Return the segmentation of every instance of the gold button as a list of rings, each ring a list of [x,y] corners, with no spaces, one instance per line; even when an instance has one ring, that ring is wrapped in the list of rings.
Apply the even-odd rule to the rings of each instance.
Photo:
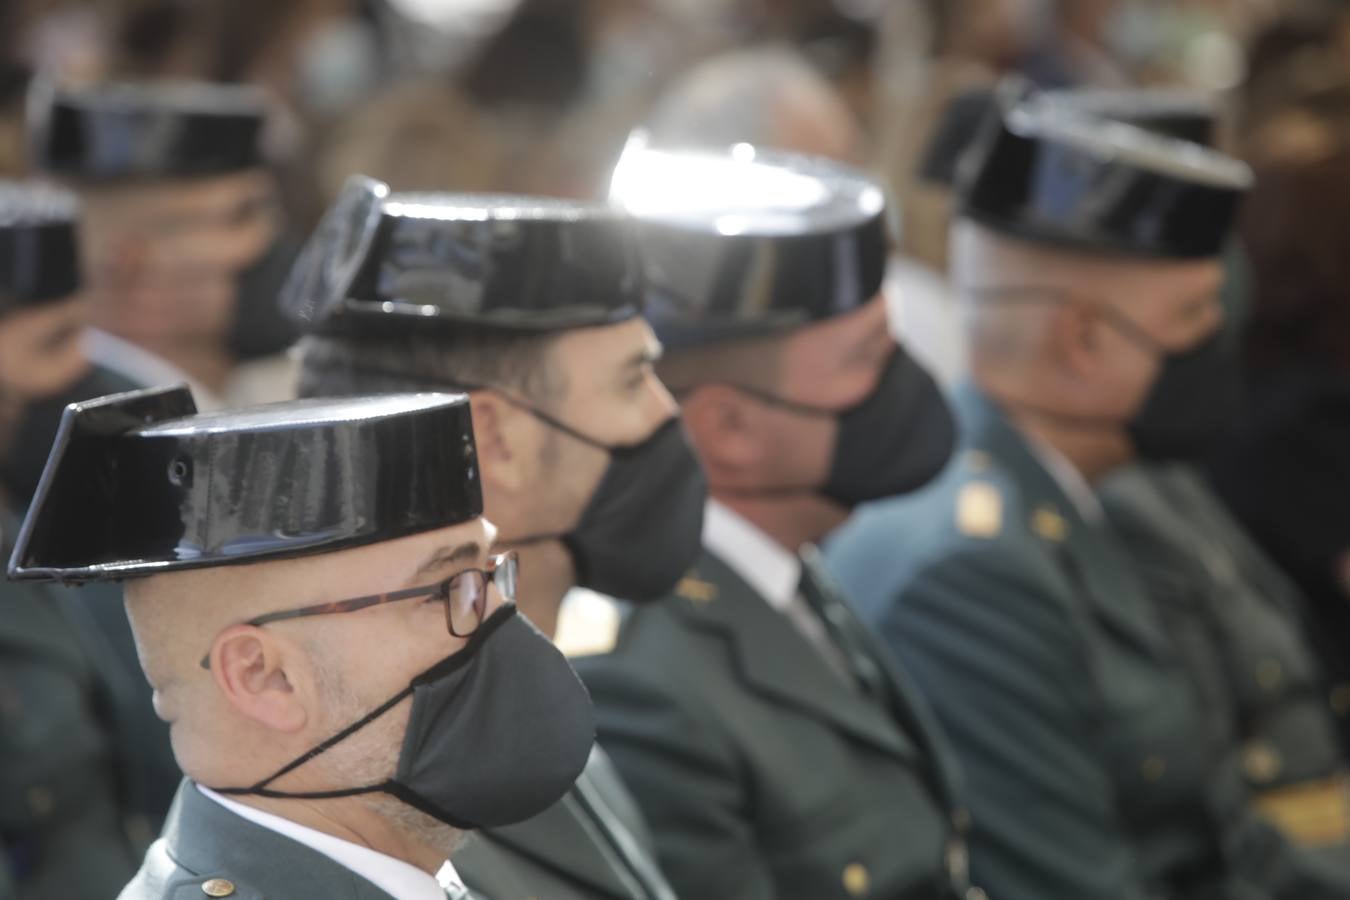
[[[851,896],[860,897],[868,893],[870,889],[870,875],[866,867],[858,863],[851,863],[844,868],[842,875],[843,886]]]
[[[236,890],[234,883],[226,879],[218,878],[213,878],[206,881],[201,885],[201,889],[204,894],[213,898],[221,898],[231,896]]]
[[[1282,769],[1282,761],[1281,756],[1274,746],[1264,741],[1253,741],[1244,748],[1242,756],[1244,770],[1249,780],[1257,784],[1268,784],[1278,777]]]
[[[30,811],[36,818],[44,819],[52,813],[55,807],[55,799],[51,790],[44,786],[36,785],[29,788],[26,793],[27,800]]]
[[[1280,687],[1283,679],[1283,672],[1281,663],[1277,659],[1268,658],[1260,661],[1256,669],[1256,677],[1258,685],[1267,692],[1274,692]]]
[[[1034,532],[1044,539],[1056,543],[1062,543],[1068,537],[1068,524],[1064,517],[1053,506],[1045,505],[1037,509],[1032,515],[1031,526]]]
[[[1350,714],[1350,684],[1343,683],[1335,686],[1332,690],[1330,696],[1330,704],[1334,713],[1339,716],[1345,716]]]
[[[1141,765],[1141,773],[1143,778],[1149,782],[1156,782],[1162,779],[1166,773],[1167,767],[1166,760],[1160,756],[1155,754],[1149,756],[1144,759]]]

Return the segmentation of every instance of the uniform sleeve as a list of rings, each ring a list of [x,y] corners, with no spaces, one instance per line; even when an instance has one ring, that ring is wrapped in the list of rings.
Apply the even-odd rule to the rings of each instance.
[[[1043,586],[990,553],[951,557],[912,578],[877,622],[884,639],[919,684],[945,730],[963,768],[974,826],[970,848],[973,879],[999,900],[1142,900],[1157,897],[1143,884],[1115,806],[1112,777],[1098,757],[1093,721],[1097,704],[1092,677],[1065,605],[1057,603],[1052,582]]]
[[[599,740],[641,808],[654,837],[659,864],[680,897],[715,897],[721,900],[772,900],[776,894],[769,869],[759,853],[747,822],[743,779],[729,745],[680,702],[675,686],[654,684],[650,676],[623,665],[618,657],[602,657],[577,665],[595,701]]]

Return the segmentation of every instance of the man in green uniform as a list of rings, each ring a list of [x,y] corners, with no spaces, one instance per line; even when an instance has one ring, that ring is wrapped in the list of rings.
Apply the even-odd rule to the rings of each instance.
[[[956,394],[964,452],[927,491],[866,508],[830,542],[829,565],[932,702],[965,767],[974,820],[972,870],[995,895],[1010,900],[1170,897],[1350,897],[1350,873],[1323,868],[1256,815],[1226,723],[1227,706],[1214,710],[1134,565],[1108,525],[1092,485],[1133,460],[1183,456],[1223,421],[1231,388],[1223,358],[1219,256],[1251,174],[1245,166],[1210,150],[1010,92],[964,165],[952,246],[955,287],[968,299],[971,381]]]
[[[516,550],[524,561],[519,608],[552,637],[563,596],[575,584],[642,601],[672,588],[696,553],[705,492],[701,471],[682,433],[674,401],[652,371],[661,349],[641,316],[643,285],[629,222],[614,210],[566,201],[445,194],[390,195],[381,183],[355,177],[328,216],[294,273],[282,301],[313,333],[303,343],[302,393],[309,396],[455,388],[471,391],[487,514],[501,529],[499,544]],[[597,749],[572,791],[560,803],[522,824],[481,832],[455,859],[467,885],[491,898],[671,900],[674,896],[655,863],[645,825],[608,760]]]
[[[427,394],[286,403],[199,415],[185,387],[122,394],[70,406],[9,565],[11,578],[68,581],[122,580],[139,654],[185,774],[163,834],[121,897],[349,897],[415,900],[469,896],[448,860],[466,831],[525,820],[557,802],[581,771],[593,743],[593,722],[586,693],[560,653],[514,608],[517,558],[490,554],[496,529],[482,517],[482,495],[467,397]]]
[[[709,479],[702,554],[673,591],[653,604],[614,603],[608,633],[595,633],[586,657],[573,659],[596,703],[599,737],[649,818],[662,865],[681,896],[732,900],[979,897],[965,877],[965,818],[947,755],[924,707],[819,572],[812,543],[845,518],[855,503],[916,487],[938,472],[952,448],[952,420],[931,378],[891,339],[880,290],[890,242],[885,197],[874,182],[855,170],[821,160],[778,156],[741,145],[727,155],[677,154],[633,147],[616,170],[613,196],[636,215],[649,285],[648,315],[668,351],[658,370],[682,399],[683,417]]]
[[[0,585],[0,833],[0,896],[32,900],[102,900],[118,890],[135,871],[134,818],[128,814],[128,787],[109,716],[116,672],[82,607],[69,591],[52,585]],[[5,182],[0,185],[0,460],[7,457],[26,405],[66,389],[89,368],[79,345],[86,310],[80,291],[75,197],[50,189]],[[18,521],[0,512],[0,529],[5,555],[12,549]]]
[[[1308,603],[1215,496],[1191,460],[1139,461],[1104,477],[1098,490],[1107,517],[1131,554],[1167,628],[1179,638],[1177,646],[1204,694],[1216,726],[1227,729],[1242,746],[1243,770],[1262,807],[1289,834],[1309,846],[1342,845],[1350,835],[1350,809],[1341,780],[1345,764],[1337,736],[1337,717],[1350,712],[1347,689],[1328,688],[1303,628]],[[1066,91],[1046,95],[1048,101],[1209,146],[1215,141],[1218,111],[1214,98],[1195,92],[1138,89]],[[929,176],[950,186],[963,152],[974,142],[979,118],[993,106],[993,90],[968,93],[953,104],[929,156]],[[1231,242],[1224,254],[1222,381],[1230,383],[1240,377],[1239,346],[1251,277],[1242,248]],[[1227,429],[1215,428],[1211,437],[1220,441]]]

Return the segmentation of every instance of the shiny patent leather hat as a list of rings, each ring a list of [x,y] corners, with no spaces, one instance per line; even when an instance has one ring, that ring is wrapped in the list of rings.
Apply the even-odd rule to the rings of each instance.
[[[1142,88],[1138,89],[1080,89],[1051,91],[1040,95],[1042,100],[1084,114],[1126,123],[1160,134],[1208,146],[1214,145],[1218,128],[1219,107],[1216,98],[1203,92],[1178,89]],[[919,164],[917,174],[922,181],[949,188],[956,180],[959,166],[988,119],[999,114],[998,89],[983,86],[953,96],[941,114]]]
[[[384,183],[362,176],[351,177],[294,266],[280,297],[284,312],[308,331],[326,333],[452,329],[464,323],[529,331],[562,329],[618,322],[641,313],[643,299],[640,266],[631,224],[623,214],[609,207],[573,201],[520,196],[437,193],[391,193]]]
[[[198,415],[188,389],[174,386],[114,395],[68,406],[46,468],[9,563],[10,578],[77,582],[145,576],[177,570],[247,563],[321,553],[386,541],[467,521],[482,515],[482,500],[468,400],[462,395],[424,394],[297,401]]]
[[[998,96],[998,110],[973,147],[958,176],[956,191],[958,214],[1008,236],[1088,252],[1172,259],[1208,258],[1218,255],[1231,231],[1241,199],[1253,182],[1252,172],[1246,164],[1202,146],[1088,114],[1061,103],[1006,90]]]
[[[632,141],[616,167],[610,198],[637,218],[648,293],[646,315],[663,342],[671,348],[749,337],[804,325],[850,311],[874,298],[881,288],[893,232],[884,191],[879,184],[857,170],[827,160],[768,151],[741,144],[721,154],[664,151]]]
[[[1174,88],[1140,88],[1136,89],[1081,89],[1049,91],[1040,96],[1044,102],[1084,114],[1133,125],[1151,132],[1210,147],[1214,147],[1219,119],[1219,106],[1216,96],[1206,92]]]
[[[78,204],[73,194],[52,187],[9,181],[0,181],[0,314],[13,307],[68,297],[78,291],[81,283],[78,244]]]
[[[261,143],[267,108],[262,91],[252,87],[201,82],[114,82],[85,88],[61,89],[41,80],[30,91],[28,117],[33,161],[42,170],[75,180],[94,182],[208,176],[256,167],[265,163]]]

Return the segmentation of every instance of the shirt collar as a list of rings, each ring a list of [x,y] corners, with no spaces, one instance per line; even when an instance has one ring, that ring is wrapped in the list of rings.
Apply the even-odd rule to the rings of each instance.
[[[711,498],[706,507],[702,537],[704,547],[718,557],[775,609],[786,610],[796,596],[801,574],[800,558],[785,549],[768,535],[735,511]]]
[[[435,877],[404,861],[232,800],[202,785],[195,785],[202,794],[241,817],[302,844],[323,855],[368,881],[397,900],[445,900],[446,892],[444,885],[463,888],[463,884],[452,864],[447,860]]]
[[[1050,444],[1028,433],[1024,433],[1030,450],[1068,498],[1084,521],[1093,524],[1101,523],[1106,516],[1100,500],[1082,474],[1064,454]]]

